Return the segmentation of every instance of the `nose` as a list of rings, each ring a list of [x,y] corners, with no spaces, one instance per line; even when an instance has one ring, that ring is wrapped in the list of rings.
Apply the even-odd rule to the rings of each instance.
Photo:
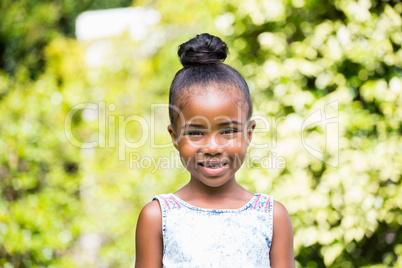
[[[201,150],[203,154],[208,155],[214,155],[221,154],[223,151],[223,149],[218,147],[214,147],[208,146],[209,147],[205,147]]]
[[[214,155],[218,154],[223,153],[224,149],[224,146],[219,144],[216,139],[215,135],[211,135],[213,136],[208,139],[207,139],[205,144],[204,145],[201,149],[201,152],[204,154]]]

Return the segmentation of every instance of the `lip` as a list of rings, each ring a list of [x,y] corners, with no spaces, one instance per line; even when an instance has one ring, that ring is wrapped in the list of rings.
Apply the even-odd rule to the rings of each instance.
[[[213,177],[219,176],[223,174],[229,167],[229,163],[227,162],[219,163],[221,162],[199,162],[197,166],[205,175]]]

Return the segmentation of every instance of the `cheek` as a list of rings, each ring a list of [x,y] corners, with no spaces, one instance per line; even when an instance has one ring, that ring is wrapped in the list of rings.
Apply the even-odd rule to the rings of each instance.
[[[236,159],[241,161],[243,160],[247,152],[247,147],[240,144],[236,144],[239,146],[227,147],[226,150],[227,154]]]
[[[192,147],[185,143],[179,143],[179,148],[178,148],[180,156],[180,160],[186,169],[191,170],[193,169],[193,165],[195,162],[195,156],[196,152],[192,149]]]
[[[193,147],[195,146],[190,143],[192,142],[181,142],[179,145],[179,152],[181,156],[187,158],[194,157],[194,154],[195,156],[197,150]]]
[[[230,149],[241,151],[242,150],[247,150],[247,145],[246,141],[242,135],[241,136],[234,138],[236,139],[228,140],[227,143],[227,147]]]

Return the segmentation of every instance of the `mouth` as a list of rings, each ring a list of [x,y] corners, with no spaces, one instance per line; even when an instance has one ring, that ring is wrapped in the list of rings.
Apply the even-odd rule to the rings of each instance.
[[[200,171],[205,175],[209,177],[217,177],[223,175],[229,168],[229,162],[199,162],[198,165]]]
[[[208,168],[215,169],[221,168],[229,164],[227,162],[221,163],[214,163],[202,162],[198,164],[200,165],[200,166]]]

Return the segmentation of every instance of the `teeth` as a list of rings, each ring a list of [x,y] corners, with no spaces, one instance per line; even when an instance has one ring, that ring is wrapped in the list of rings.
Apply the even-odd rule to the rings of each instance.
[[[224,166],[226,164],[216,164],[214,165],[206,165],[211,168],[216,168]]]

